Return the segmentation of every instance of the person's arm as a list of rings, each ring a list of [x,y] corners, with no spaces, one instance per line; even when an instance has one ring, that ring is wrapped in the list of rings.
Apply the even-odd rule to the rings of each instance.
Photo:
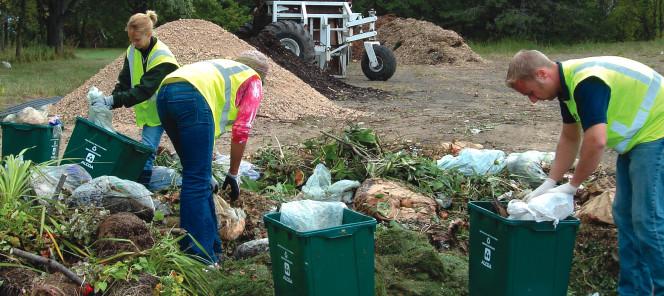
[[[117,81],[117,82],[114,89],[111,94],[113,94],[129,90],[131,87],[131,80],[129,67],[129,63],[127,57],[125,57],[123,66],[118,76]]]
[[[231,142],[230,155],[230,166],[228,172],[233,175],[237,175],[239,170],[239,169],[242,159],[243,154],[245,150],[246,144],[248,142],[244,141],[246,142],[240,143]]]
[[[238,90],[236,98],[236,106],[238,109],[238,114],[232,128],[230,164],[229,173],[236,175],[238,171],[243,153],[245,149],[247,140],[261,100],[262,100],[262,85],[260,80],[257,76],[253,76],[243,83]]]
[[[560,137],[556,147],[555,156],[551,169],[549,173],[549,178],[557,182],[569,169],[575,161],[581,141],[581,127],[575,123],[564,123]]]
[[[569,183],[576,188],[583,183],[593,172],[598,166],[605,149],[607,141],[607,136],[606,129],[608,120],[607,113],[611,90],[606,83],[597,77],[589,77],[580,82],[576,89],[574,94],[579,116],[583,131],[583,137],[578,163],[573,176]]]
[[[147,100],[156,92],[164,78],[173,71],[177,70],[178,66],[171,63],[162,63],[152,68],[141,77],[139,84],[133,87],[125,88],[119,88],[120,82],[117,84],[113,94],[113,108],[123,107],[131,107]],[[131,84],[129,75],[126,76],[129,78],[129,85]],[[126,85],[127,81],[121,84]],[[120,77],[117,79],[120,81]]]
[[[596,124],[585,130],[580,152],[579,161],[570,182],[571,186],[579,187],[595,170],[599,164],[605,149],[607,141],[606,124],[601,122],[600,124]]]

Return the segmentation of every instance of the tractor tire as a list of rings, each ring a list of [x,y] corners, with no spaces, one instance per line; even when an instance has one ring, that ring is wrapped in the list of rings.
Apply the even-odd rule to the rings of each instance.
[[[384,46],[380,45],[377,45],[373,47],[378,63],[378,67],[371,67],[368,55],[366,52],[363,55],[361,61],[361,67],[363,72],[366,77],[373,81],[377,80],[380,81],[386,81],[393,76],[396,70],[397,64],[396,58],[394,54],[391,50]]]
[[[301,25],[293,21],[286,20],[282,20],[266,25],[263,30],[268,32],[277,38],[283,46],[292,51],[300,58],[307,62],[314,63],[315,59],[314,40],[310,33]]]
[[[238,38],[243,39],[248,39],[254,36],[254,27],[252,22],[247,22],[238,28],[235,34]]]

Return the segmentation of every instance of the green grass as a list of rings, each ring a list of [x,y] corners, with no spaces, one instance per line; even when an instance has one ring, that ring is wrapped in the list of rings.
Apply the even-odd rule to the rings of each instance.
[[[581,43],[572,45],[560,44],[551,45],[541,44],[531,41],[510,40],[509,39],[496,42],[478,42],[468,41],[467,43],[476,53],[485,58],[492,59],[498,57],[510,57],[521,49],[536,49],[545,53],[568,54],[581,54],[587,56],[610,55],[626,56],[627,57],[638,55],[652,56],[659,55],[664,47],[664,39],[649,41],[619,42],[613,43]]]
[[[120,56],[126,50],[121,48],[111,49],[75,49],[76,58],[70,59],[61,59],[23,63],[12,63],[11,68],[0,67],[0,110],[32,100],[42,98],[64,96],[81,85],[101,69]]]

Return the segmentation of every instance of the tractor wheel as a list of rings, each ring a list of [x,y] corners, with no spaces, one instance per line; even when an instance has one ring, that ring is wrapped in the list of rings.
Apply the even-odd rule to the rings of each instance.
[[[308,62],[313,63],[315,58],[314,41],[310,33],[301,25],[293,21],[285,20],[281,20],[267,25],[263,30],[268,32],[277,38],[283,46],[292,51],[299,57]]]
[[[242,39],[246,39],[250,38],[254,36],[254,27],[252,22],[247,22],[238,28],[235,34],[238,38]]]
[[[392,51],[386,47],[381,45],[377,45],[373,47],[378,63],[377,67],[371,67],[368,55],[366,52],[363,55],[361,61],[361,66],[362,70],[366,77],[372,80],[385,81],[392,77],[396,70],[397,65],[396,58]]]

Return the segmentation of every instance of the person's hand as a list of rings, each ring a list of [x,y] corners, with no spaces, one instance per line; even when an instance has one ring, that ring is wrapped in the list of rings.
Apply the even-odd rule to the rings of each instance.
[[[563,193],[571,195],[575,195],[576,192],[578,188],[572,185],[569,182],[551,189],[547,190],[546,193]]]
[[[527,202],[531,199],[537,196],[541,195],[545,193],[549,190],[554,188],[557,182],[552,179],[548,178],[543,182],[545,183],[542,184],[533,191],[524,197],[522,201]]]
[[[210,184],[211,190],[215,195],[218,191],[219,189],[219,184],[215,177],[213,176],[211,176]]]
[[[240,191],[239,190],[239,186],[237,178],[238,178],[237,175],[234,175],[230,173],[227,173],[225,180],[222,186],[222,190],[226,190],[227,187],[230,186],[231,191],[229,195],[231,199],[231,203],[238,199]]]
[[[105,106],[109,109],[113,109],[112,108],[114,102],[113,97],[112,95],[104,97],[103,97],[93,100],[92,105],[93,106]]]

